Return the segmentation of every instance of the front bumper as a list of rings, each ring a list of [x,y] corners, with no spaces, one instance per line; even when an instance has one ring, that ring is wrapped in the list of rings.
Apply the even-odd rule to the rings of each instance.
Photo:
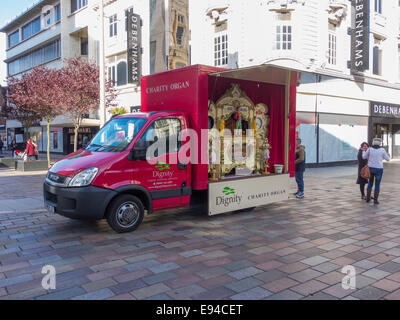
[[[71,219],[84,220],[100,220],[104,218],[107,206],[110,202],[117,194],[115,191],[107,189],[92,186],[79,188],[64,188],[51,185],[46,182],[44,184],[44,202],[49,205],[55,207],[55,213]]]

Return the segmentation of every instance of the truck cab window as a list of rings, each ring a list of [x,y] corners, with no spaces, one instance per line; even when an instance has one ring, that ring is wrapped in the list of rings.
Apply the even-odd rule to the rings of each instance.
[[[162,156],[168,153],[174,153],[179,151],[181,146],[181,142],[177,140],[179,140],[179,136],[181,132],[181,123],[179,119],[161,119],[154,121],[144,134],[138,143],[138,144],[147,146],[147,148],[153,147],[156,148],[154,155],[156,157]],[[155,143],[158,146],[154,146]]]

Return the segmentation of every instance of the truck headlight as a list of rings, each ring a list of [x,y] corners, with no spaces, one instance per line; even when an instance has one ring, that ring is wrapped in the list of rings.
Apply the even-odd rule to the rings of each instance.
[[[98,168],[89,168],[82,171],[75,176],[71,181],[68,186],[71,187],[84,187],[88,186],[92,183],[98,172]]]

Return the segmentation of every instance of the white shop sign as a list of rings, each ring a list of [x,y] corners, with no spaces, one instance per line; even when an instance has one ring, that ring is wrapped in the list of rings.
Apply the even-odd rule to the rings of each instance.
[[[290,178],[288,174],[283,174],[281,175],[233,180],[227,180],[209,184],[209,216],[250,208],[288,200],[290,192]]]

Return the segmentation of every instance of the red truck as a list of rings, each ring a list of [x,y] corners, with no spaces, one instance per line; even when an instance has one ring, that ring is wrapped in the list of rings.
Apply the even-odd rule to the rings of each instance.
[[[51,167],[44,183],[44,195],[45,207],[49,212],[73,219],[90,220],[106,219],[113,229],[120,233],[134,231],[141,223],[145,214],[163,210],[189,207],[195,204],[202,204],[210,215],[242,210],[250,210],[255,207],[289,199],[289,178],[294,175],[295,163],[296,89],[300,72],[270,65],[231,70],[197,65],[142,77],[142,109],[140,113],[116,116],[106,123],[87,148],[65,157]],[[232,150],[235,145],[234,154],[239,156],[228,160],[224,150]],[[213,146],[211,136],[218,139]],[[245,140],[245,132],[252,138]]]

